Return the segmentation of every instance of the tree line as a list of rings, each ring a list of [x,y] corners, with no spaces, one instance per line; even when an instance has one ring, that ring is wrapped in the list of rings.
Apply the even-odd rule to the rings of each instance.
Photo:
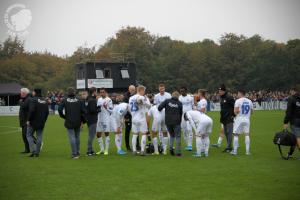
[[[61,57],[48,52],[27,52],[24,47],[24,41],[10,37],[0,44],[0,82],[16,82],[29,88],[38,87],[51,90],[64,89],[75,84],[74,65],[79,62],[91,59],[109,59],[113,53],[134,54],[137,68],[138,83],[146,85],[150,91],[155,91],[158,83],[165,83],[168,89],[174,89],[186,85],[192,92],[201,87],[214,91],[222,82],[233,90],[240,88],[248,90],[284,90],[300,83],[300,39],[289,40],[285,43],[279,43],[272,40],[265,39],[258,35],[250,37],[229,33],[222,35],[218,42],[208,39],[189,43],[178,40],[174,40],[167,36],[155,35],[140,27],[126,27],[121,29],[98,48],[94,47],[89,48],[84,46],[78,47],[72,55]]]

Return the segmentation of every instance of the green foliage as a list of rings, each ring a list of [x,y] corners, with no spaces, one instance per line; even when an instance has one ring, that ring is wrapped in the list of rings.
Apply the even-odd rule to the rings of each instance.
[[[59,57],[46,52],[40,53],[29,53],[24,50],[24,42],[16,38],[8,38],[0,47],[0,82],[17,82],[27,87],[40,87],[50,89],[63,89],[74,85],[74,67],[75,63],[91,59],[109,59],[113,53],[123,53],[135,55],[135,60],[137,67],[138,83],[146,85],[150,91],[156,91],[158,83],[165,83],[170,90],[186,85],[192,92],[200,88],[206,88],[213,91],[217,88],[219,84],[224,83],[231,89],[242,87],[248,90],[269,89],[278,89],[283,90],[300,83],[300,39],[291,40],[284,44],[269,40],[265,40],[259,34],[248,38],[244,36],[231,33],[222,35],[218,43],[208,39],[191,43],[171,39],[170,37],[153,35],[143,28],[137,27],[126,27],[118,31],[115,36],[108,39],[105,44],[101,45],[98,49],[94,46],[90,48],[81,45],[70,57]]]

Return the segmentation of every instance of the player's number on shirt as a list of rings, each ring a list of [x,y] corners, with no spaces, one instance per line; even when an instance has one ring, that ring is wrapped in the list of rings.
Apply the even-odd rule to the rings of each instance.
[[[135,112],[138,111],[139,107],[138,109],[138,105],[136,101],[132,102],[130,102],[131,108],[131,112]]]
[[[249,113],[250,109],[250,105],[246,104],[243,104],[241,107],[242,110],[242,114],[246,114],[245,115]]]

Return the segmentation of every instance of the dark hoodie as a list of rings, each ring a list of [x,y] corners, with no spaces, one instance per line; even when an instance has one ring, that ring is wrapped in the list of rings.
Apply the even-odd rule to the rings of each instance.
[[[43,129],[47,120],[49,114],[49,110],[48,105],[46,99],[39,95],[32,97],[32,98],[30,102],[29,109],[28,121],[29,121],[31,126],[36,130]]]
[[[177,99],[179,98],[172,97],[171,99],[167,99],[160,104],[158,108],[159,111],[162,111],[165,107],[165,124],[168,125],[180,125],[183,112],[182,107],[182,103]]]
[[[67,98],[64,98],[59,106],[58,110],[60,117],[65,119],[65,123],[64,124],[67,129],[71,129],[80,128],[81,124],[85,122],[85,111],[83,103],[73,94],[69,94]],[[65,110],[65,112],[62,111]]]
[[[300,94],[298,93],[294,95],[289,97],[288,100],[286,114],[284,120],[284,122],[285,124],[290,123],[290,124],[295,126],[300,127]]]
[[[227,91],[225,94],[220,97],[220,105],[221,107],[220,116],[221,114],[220,121],[223,125],[224,124],[232,123],[234,118],[234,107],[235,101],[233,97],[228,95]]]

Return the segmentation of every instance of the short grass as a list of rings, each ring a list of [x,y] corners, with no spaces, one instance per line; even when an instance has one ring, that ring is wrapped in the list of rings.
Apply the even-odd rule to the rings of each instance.
[[[66,130],[63,126],[63,120],[56,116],[50,116],[44,132],[44,147],[39,158],[32,159],[19,153],[23,149],[20,130],[18,131],[18,118],[14,116],[8,117],[0,116],[0,199],[6,200],[13,199],[27,200],[44,199],[68,199],[72,200],[99,199],[113,200],[118,199],[130,200],[186,199],[190,200],[201,199],[274,199],[300,199],[300,161],[295,159],[287,161],[280,159],[277,148],[272,142],[274,133],[282,128],[283,111],[257,111],[252,118],[251,131],[251,156],[244,155],[244,138],[240,140],[239,156],[235,157],[221,152],[222,149],[211,148],[209,158],[193,158],[191,152],[184,152],[183,157],[161,156],[148,156],[144,157],[128,155],[124,156],[117,156],[113,136],[111,140],[110,156],[81,157],[78,161],[69,159],[70,151]],[[212,112],[208,114],[214,118],[214,129],[211,139],[212,143],[216,141],[220,125],[218,121],[219,113]],[[81,153],[85,154],[86,150],[87,128],[85,127],[81,135]],[[94,146],[98,149],[96,140]],[[295,153],[299,158],[299,151]]]

